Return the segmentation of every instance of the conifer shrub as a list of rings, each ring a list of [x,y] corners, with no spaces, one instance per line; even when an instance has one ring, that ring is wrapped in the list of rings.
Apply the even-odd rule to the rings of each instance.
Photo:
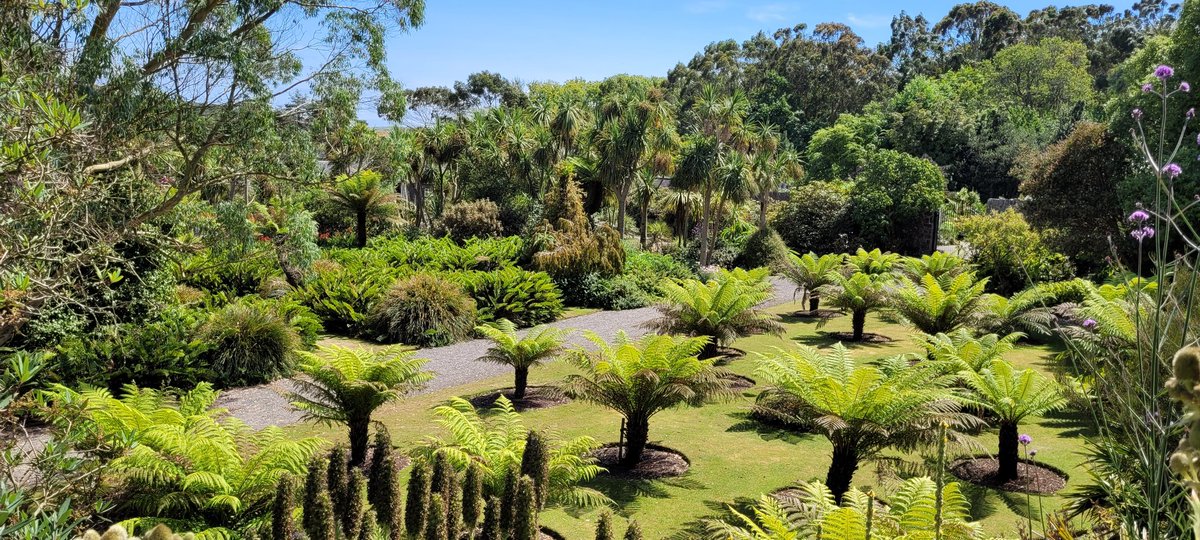
[[[756,268],[761,267],[778,268],[785,262],[788,248],[778,233],[771,228],[757,230],[747,240],[741,251],[733,261],[733,266],[740,268]]]
[[[538,509],[545,508],[546,496],[549,486],[550,472],[549,468],[550,450],[544,437],[537,431],[530,431],[526,437],[525,447],[520,467],[520,475],[532,479],[536,505]]]
[[[398,280],[373,309],[368,321],[372,334],[380,341],[391,343],[401,343],[422,347],[432,347],[445,345],[465,339],[470,336],[476,324],[476,304],[459,285],[447,279],[430,274],[419,273]]]
[[[429,501],[431,497],[428,465],[424,461],[418,460],[413,463],[411,468],[406,501],[404,525],[409,538],[418,538],[422,536],[427,525]]]
[[[295,534],[295,527],[293,517],[293,511],[295,507],[294,492],[294,482],[291,476],[284,474],[279,481],[273,507],[272,520],[272,538],[276,540],[292,538]]]
[[[534,479],[523,475],[519,482],[515,504],[516,510],[514,517],[512,540],[537,540],[539,535],[538,514],[539,510]]]
[[[531,267],[545,272],[556,278],[573,275],[580,275],[596,272],[606,276],[620,273],[624,267],[625,253],[619,234],[609,226],[593,227],[584,210],[580,188],[574,179],[573,166],[569,161],[560,167],[557,179],[546,197],[544,220],[534,231],[529,246],[531,257]]]
[[[499,206],[493,201],[486,199],[458,202],[446,208],[441,219],[441,228],[443,232],[456,242],[463,242],[470,238],[486,238],[500,235],[503,229]]]

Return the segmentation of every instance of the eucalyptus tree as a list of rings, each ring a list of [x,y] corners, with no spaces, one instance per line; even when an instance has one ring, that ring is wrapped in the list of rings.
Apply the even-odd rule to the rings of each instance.
[[[5,183],[1,226],[12,233],[0,240],[0,265],[7,269],[5,280],[22,284],[18,319],[0,329],[0,341],[46,309],[66,308],[96,321],[117,318],[123,306],[94,295],[123,281],[127,290],[144,275],[127,246],[138,245],[139,252],[171,249],[169,214],[197,193],[267,181],[279,186],[315,172],[314,145],[293,120],[303,109],[274,106],[295,89],[337,74],[352,75],[380,96],[379,113],[397,119],[404,111],[404,95],[386,69],[385,39],[389,31],[405,31],[423,23],[423,0],[355,0],[345,3],[315,3],[302,0],[164,0],[152,2],[102,1],[87,3],[7,3],[0,21],[0,83],[9,96],[0,107],[0,177],[21,180]],[[309,24],[328,46],[302,54],[289,30],[295,24]]]

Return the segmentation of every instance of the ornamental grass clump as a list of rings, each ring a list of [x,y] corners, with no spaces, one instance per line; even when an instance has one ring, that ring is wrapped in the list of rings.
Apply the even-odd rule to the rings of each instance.
[[[433,347],[446,345],[469,338],[476,325],[476,304],[459,285],[447,279],[430,274],[419,273],[398,280],[372,310],[368,324],[377,340],[388,343],[400,343],[421,347]]]

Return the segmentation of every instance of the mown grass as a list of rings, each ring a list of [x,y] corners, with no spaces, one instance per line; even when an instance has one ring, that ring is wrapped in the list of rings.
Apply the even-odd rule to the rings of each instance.
[[[758,391],[757,387],[728,402],[662,412],[651,420],[651,441],[682,451],[691,461],[691,471],[682,477],[657,481],[631,481],[601,477],[592,484],[615,501],[620,531],[628,519],[638,519],[648,538],[689,538],[705,519],[727,516],[730,507],[743,509],[764,494],[779,490],[799,480],[823,479],[829,463],[829,444],[820,436],[800,435],[761,426],[745,416]],[[1069,473],[1071,479],[1058,496],[1040,498],[980,488],[970,488],[975,518],[980,520],[989,536],[1016,537],[1017,528],[1027,523],[1027,508],[1032,507],[1033,527],[1038,530],[1041,512],[1051,512],[1063,503],[1061,495],[1083,480],[1081,449],[1087,426],[1079,415],[1059,414],[1026,422],[1020,431],[1032,435],[1039,460]],[[405,449],[430,436],[446,435],[434,422],[430,409],[455,395],[467,395],[509,385],[509,377],[496,378],[416,397],[383,407],[375,417],[387,425],[397,445]],[[620,420],[616,414],[586,403],[573,403],[523,414],[528,427],[552,430],[564,436],[590,435],[602,442],[616,441]],[[850,330],[848,317],[832,319],[819,329],[813,320],[785,317],[787,330],[783,337],[756,336],[740,340],[733,345],[751,354],[728,363],[727,368],[736,373],[753,377],[754,355],[799,342],[823,347],[833,343],[823,333]],[[908,328],[871,317],[866,330],[892,337],[892,343],[848,345],[862,362],[901,353],[918,351]],[[543,523],[573,540],[592,537],[598,510],[554,509],[543,513]],[[1017,365],[1052,373],[1055,351],[1047,346],[1024,346],[1006,358]],[[856,474],[855,485],[872,487],[885,498],[896,482],[896,475],[868,463]],[[531,373],[531,384],[554,384],[571,372],[570,366],[554,362]],[[288,428],[298,434],[318,434],[337,441],[346,438],[342,429],[308,425]],[[995,432],[984,432],[976,438],[981,447],[956,450],[963,454],[994,450],[997,444]],[[798,308],[794,303],[772,308],[781,315]],[[920,455],[898,456],[919,463]]]

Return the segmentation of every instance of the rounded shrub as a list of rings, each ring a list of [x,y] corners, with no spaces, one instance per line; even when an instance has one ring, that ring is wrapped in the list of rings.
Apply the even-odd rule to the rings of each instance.
[[[500,210],[497,204],[486,198],[472,201],[465,201],[453,204],[446,209],[442,218],[441,225],[446,234],[457,242],[462,242],[470,238],[486,238],[500,235],[503,230],[503,225],[500,219]]]
[[[456,282],[431,274],[419,273],[396,281],[388,292],[380,299],[371,312],[367,323],[370,330],[378,340],[391,343],[401,343],[424,347],[446,345],[466,338],[471,335],[476,324],[476,304]]]
[[[463,274],[460,280],[466,293],[476,301],[479,322],[492,322],[507,318],[519,327],[526,327],[553,321],[563,310],[562,294],[549,275],[543,272],[532,272],[512,267],[490,272],[474,272]]]
[[[276,306],[264,303],[237,303],[231,304],[210,315],[209,320],[200,328],[199,339],[210,346],[205,356],[220,385],[229,387],[260,384],[290,373],[295,357],[295,350],[304,344],[296,329]]]
[[[785,260],[788,249],[779,234],[771,228],[758,230],[749,237],[738,256],[732,261],[735,267],[748,269],[762,267],[777,268]]]

